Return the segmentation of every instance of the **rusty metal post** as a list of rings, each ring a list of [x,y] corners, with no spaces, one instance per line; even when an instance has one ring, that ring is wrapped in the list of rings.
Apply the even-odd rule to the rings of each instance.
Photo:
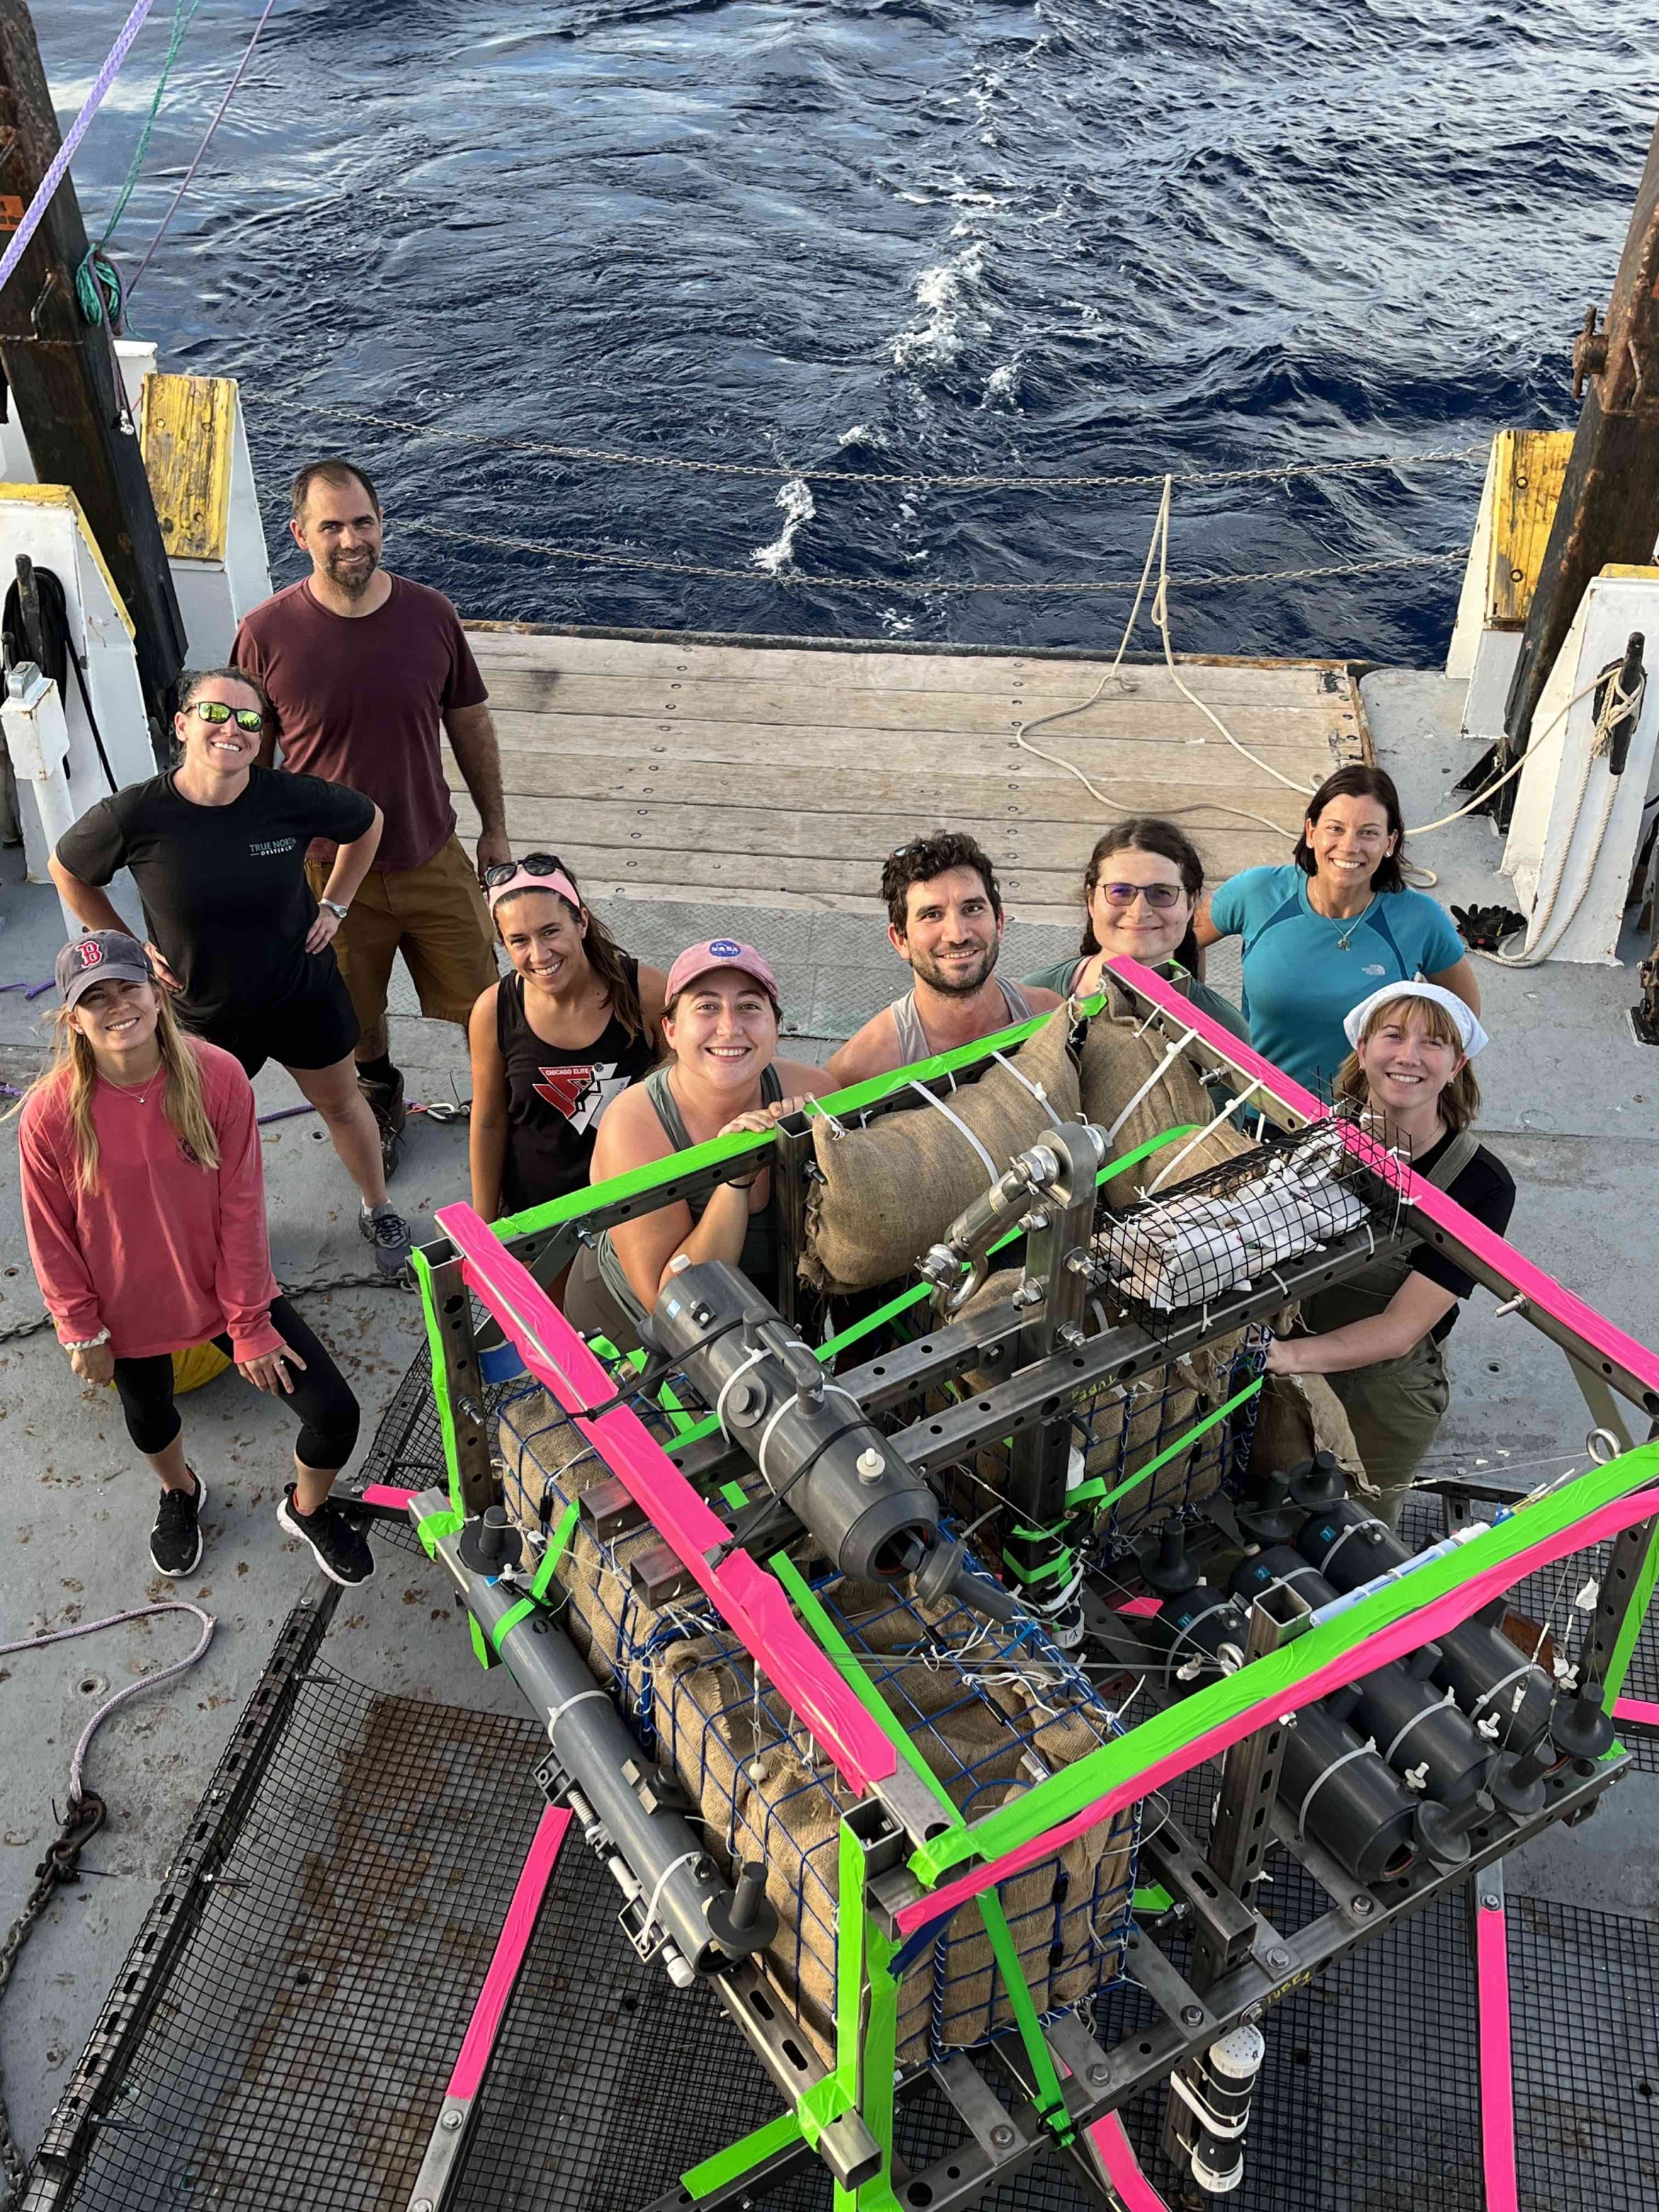
[[[1590,307],[1573,349],[1573,397],[1583,398],[1580,419],[1506,703],[1504,767],[1510,766],[1527,751],[1538,701],[1590,581],[1607,563],[1647,564],[1659,542],[1659,129],[1655,129],[1602,329]],[[1498,827],[1509,825],[1517,785],[1513,779],[1493,801]]]

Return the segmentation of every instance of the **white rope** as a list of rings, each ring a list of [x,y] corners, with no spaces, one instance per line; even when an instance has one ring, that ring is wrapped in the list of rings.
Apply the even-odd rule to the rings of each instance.
[[[0,1644],[0,1657],[41,1648],[135,1620],[175,1612],[190,1613],[203,1625],[199,1640],[189,1654],[155,1673],[143,1675],[114,1693],[92,1715],[75,1747],[70,1766],[69,1795],[71,1803],[81,1800],[83,1765],[92,1740],[101,1723],[126,1702],[194,1666],[207,1651],[216,1622],[203,1607],[186,1601],[176,1600],[128,1609],[99,1620]]]
[[[1167,544],[1171,478],[1165,477],[1161,500],[1128,617],[1115,658],[1088,697],[1078,704],[1023,721],[1017,729],[1014,742],[1019,748],[1074,776],[1102,805],[1123,815],[1133,815],[1138,810],[1110,797],[1073,762],[1030,744],[1028,733],[1085,712],[1099,700],[1108,684],[1117,676],[1133,632],[1155,556],[1161,565],[1158,593],[1154,600],[1153,618],[1160,628],[1167,661],[1178,689],[1212,721],[1231,744],[1255,761],[1202,702],[1196,699],[1175,673],[1169,642],[1166,605],[1160,614],[1160,604],[1167,596]],[[1281,836],[1288,835],[1282,826],[1254,811],[1212,800],[1194,805],[1159,810],[1164,818],[1213,811],[1248,820]]]

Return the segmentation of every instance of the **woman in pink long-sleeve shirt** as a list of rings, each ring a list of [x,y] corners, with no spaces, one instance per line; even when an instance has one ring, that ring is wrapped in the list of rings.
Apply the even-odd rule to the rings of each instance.
[[[270,1265],[259,1143],[251,1083],[231,1054],[179,1030],[142,946],[119,932],[98,932],[62,948],[55,968],[61,1003],[55,1056],[19,1109],[22,1193],[30,1252],[45,1301],[77,1376],[118,1389],[131,1437],[161,1482],[161,1506],[149,1542],[156,1569],[174,1577],[192,1573],[200,1561],[206,1486],[185,1462],[173,1388],[172,1352],[212,1340],[250,1382],[286,1401],[301,1419],[293,1478],[276,1511],[283,1528],[307,1543],[325,1572],[343,1585],[367,1580],[373,1560],[362,1533],[327,1499],[332,1480],[356,1444],[360,1409],[331,1356],[277,1290]]]

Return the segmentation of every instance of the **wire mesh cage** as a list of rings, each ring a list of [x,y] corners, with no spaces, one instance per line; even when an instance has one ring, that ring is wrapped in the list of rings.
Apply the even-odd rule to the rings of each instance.
[[[629,1718],[647,1754],[673,1768],[700,1811],[711,1847],[732,1876],[743,1863],[763,1863],[781,1930],[768,1960],[778,1991],[827,2059],[833,2057],[841,1815],[854,1801],[747,1652],[702,1597],[654,1606],[642,1593],[633,1570],[662,1540],[649,1525],[608,1537],[591,1516],[579,1519],[556,1570],[565,1595],[562,1624]],[[888,1584],[830,1578],[817,1584],[818,1602],[960,1814],[971,1822],[1118,1734],[1115,1717],[1085,1674],[1031,1624],[1017,1632],[994,1626],[953,1602],[928,1606]],[[1134,1878],[1136,1815],[1126,1812],[1000,1887],[1001,1901],[1022,1968],[1041,2011],[1075,2008],[1119,1975]],[[899,1997],[899,2054],[903,2063],[983,2042],[1015,2026],[1012,2005],[981,1922],[963,1912],[905,1971]],[[498,1411],[498,1443],[507,1509],[536,1543],[558,1527],[571,1504],[610,1478],[605,1461],[537,1385],[507,1393]],[[672,1417],[646,1403],[641,1415],[666,1442]]]
[[[836,1980],[840,1820],[854,1799],[745,1653],[722,1628],[665,1644],[654,1656],[653,1725],[659,1751],[697,1801],[711,1844],[728,1867],[763,1863],[781,1930],[768,1955],[770,1973],[806,2033],[827,2060],[833,2055]],[[1030,1624],[1018,1632],[992,1626],[955,1604],[928,1607],[888,1585],[830,1579],[817,1593],[836,1632],[959,1813],[972,1822],[1095,1749],[1120,1731],[1115,1717],[1084,1674]],[[1134,1881],[1139,1811],[1127,1811],[1079,1836],[1000,1887],[998,1894],[1033,2002],[1044,2017],[1077,2008],[1120,1978]],[[963,1910],[903,1966],[898,1990],[897,2058],[902,2066],[984,2044],[1016,2027],[1013,2008],[981,1919]]]
[[[1140,1201],[1125,1212],[1103,1216],[1092,1247],[1095,1282],[1135,1317],[1149,1321],[1206,1306],[1232,1290],[1247,1288],[1289,1262],[1365,1228],[1378,1240],[1397,1235],[1403,1204],[1400,1169],[1409,1164],[1409,1148],[1393,1132],[1348,1115],[1322,1120],[1291,1141],[1264,1144],[1184,1181],[1171,1180],[1182,1154],[1161,1165],[1155,1158]]]
[[[1189,1516],[1221,1492],[1237,1492],[1249,1468],[1259,1400],[1249,1395],[1218,1421],[1209,1419],[1261,1375],[1270,1336],[1265,1328],[1252,1326],[1221,1336],[1187,1355],[1123,1383],[1097,1383],[1074,1395],[1066,1410],[1071,1436],[1065,1516],[1054,1529],[1033,1530],[1021,1522],[1008,1504],[1012,1447],[1008,1440],[991,1440],[945,1473],[946,1498],[963,1520],[980,1525],[978,1541],[1012,1573],[1024,1578],[1006,1550],[1013,1539],[1052,1538],[1051,1559],[1040,1572],[1048,1589],[1032,1585],[1028,1592],[1036,1602],[1056,1595],[1080,1555],[1112,1559],[1127,1553],[1145,1528],[1174,1515]]]

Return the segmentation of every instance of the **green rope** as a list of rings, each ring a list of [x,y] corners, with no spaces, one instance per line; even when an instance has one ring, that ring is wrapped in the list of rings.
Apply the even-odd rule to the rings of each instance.
[[[168,43],[155,91],[130,167],[102,234],[88,250],[75,273],[76,295],[84,319],[94,327],[107,319],[112,330],[120,326],[124,300],[124,284],[107,251],[135,190],[147,156],[159,110],[174,64],[201,0],[175,0]]]

